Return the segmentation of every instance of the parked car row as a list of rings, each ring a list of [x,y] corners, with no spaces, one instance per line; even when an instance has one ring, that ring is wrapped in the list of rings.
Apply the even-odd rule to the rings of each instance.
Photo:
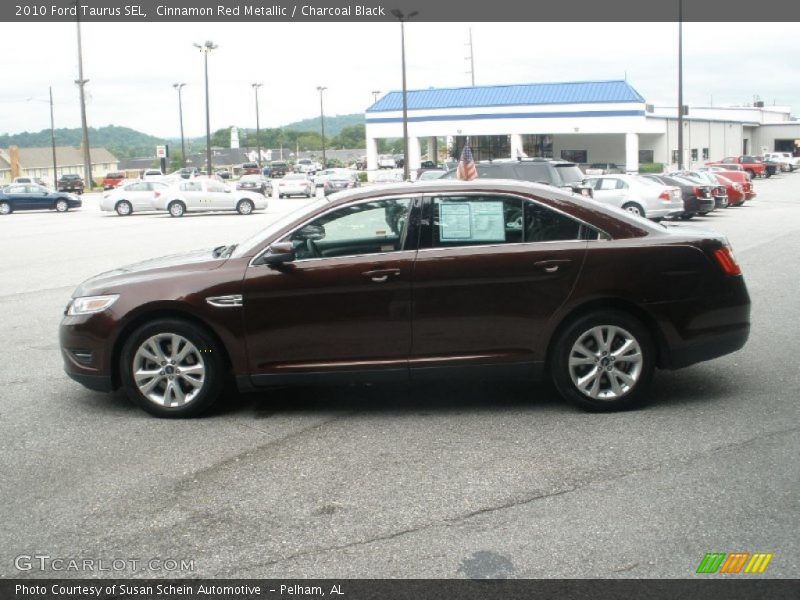
[[[197,178],[189,180],[181,180],[170,185],[157,181],[134,181],[124,184],[105,193],[100,201],[100,210],[116,212],[119,216],[128,216],[135,212],[148,211],[166,211],[173,217],[180,217],[189,212],[222,211],[235,211],[243,215],[251,214],[255,210],[264,210],[267,206],[267,201],[263,194],[243,189],[237,189],[210,178]]]

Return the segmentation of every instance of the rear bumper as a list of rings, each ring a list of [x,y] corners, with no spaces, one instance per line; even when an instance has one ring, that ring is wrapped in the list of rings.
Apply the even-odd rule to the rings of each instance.
[[[666,365],[671,369],[677,369],[730,354],[742,348],[746,343],[749,337],[750,323],[738,326],[734,330],[719,334],[703,341],[688,344],[678,350],[671,349]]]

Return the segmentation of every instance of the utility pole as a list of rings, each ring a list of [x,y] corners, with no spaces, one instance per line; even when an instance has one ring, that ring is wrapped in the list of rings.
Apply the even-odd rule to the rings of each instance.
[[[471,76],[471,84],[474,88],[475,84],[474,56],[474,53],[472,31],[469,27],[469,39],[468,43],[469,51],[469,56],[464,59],[469,60],[470,66],[469,72]]]
[[[326,151],[325,131],[324,124],[323,92],[328,88],[322,86],[318,86],[317,89],[320,95],[320,106],[321,128],[322,150],[322,161],[323,163],[322,168],[327,170]]]
[[[82,45],[80,15],[80,7],[77,0],[72,3],[76,5],[77,45],[78,49],[78,78],[75,82],[79,87],[81,114],[84,173],[85,185],[91,190],[93,186],[88,128],[86,112],[85,91],[85,85],[89,80],[84,78],[83,72],[82,55]]]
[[[185,140],[183,123],[182,108],[182,95],[181,90],[187,84],[183,83],[176,83],[172,85],[178,92],[179,107],[179,111],[180,129],[181,137],[182,167],[186,167],[186,159]]]
[[[404,159],[403,174],[403,179],[407,182],[410,178],[409,153],[408,119],[407,108],[407,87],[406,72],[405,49],[404,24],[406,22],[418,14],[416,10],[406,15],[398,9],[394,9],[390,11],[393,16],[399,20],[401,27],[401,57],[402,79],[402,106],[403,110],[402,114]]]
[[[683,84],[682,61],[682,6],[683,0],[678,0],[678,19],[679,23],[678,42],[678,170],[683,170],[684,166],[683,126],[683,114],[684,110],[683,101]]]
[[[260,83],[253,83],[250,85],[254,88],[255,96],[256,122],[257,128],[256,136],[257,140],[257,158],[256,162],[260,169],[261,165],[261,149],[260,132],[259,109],[259,105],[258,92],[259,88],[264,84]]]
[[[50,117],[51,127],[51,142],[52,150],[53,172],[53,181],[54,191],[58,188],[57,182],[58,178],[57,171],[57,167],[56,146],[54,128],[54,109],[53,102],[52,85],[49,89]]]
[[[373,95],[373,103],[377,103],[378,97],[378,95],[382,92],[379,90],[374,90],[371,92]]]

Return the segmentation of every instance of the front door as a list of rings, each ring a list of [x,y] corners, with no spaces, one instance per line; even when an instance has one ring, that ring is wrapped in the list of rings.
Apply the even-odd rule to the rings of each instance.
[[[464,374],[488,374],[493,370],[528,375],[543,362],[545,353],[544,331],[550,318],[569,296],[583,263],[587,247],[585,226],[565,215],[541,204],[517,197],[486,194],[436,196],[426,200],[425,214],[414,278],[413,342],[410,363],[412,378],[441,373],[442,368],[453,368]]]
[[[281,241],[291,241],[295,248],[296,259],[277,268],[254,264],[247,269],[243,289],[244,322],[250,371],[254,385],[290,382],[313,382],[319,380],[359,381],[368,370],[368,378],[404,379],[408,377],[407,362],[411,344],[410,304],[413,268],[416,255],[416,227],[411,226],[411,216],[418,209],[411,198],[388,198],[363,202],[334,209],[300,226]]]

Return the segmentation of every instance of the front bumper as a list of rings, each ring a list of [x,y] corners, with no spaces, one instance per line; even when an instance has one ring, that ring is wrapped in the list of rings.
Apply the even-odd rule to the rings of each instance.
[[[104,312],[98,314],[79,316],[64,316],[59,327],[59,339],[65,372],[69,377],[90,389],[98,391],[112,391],[115,387],[110,369],[111,359],[109,353],[112,345],[107,338],[109,334],[108,317]]]

